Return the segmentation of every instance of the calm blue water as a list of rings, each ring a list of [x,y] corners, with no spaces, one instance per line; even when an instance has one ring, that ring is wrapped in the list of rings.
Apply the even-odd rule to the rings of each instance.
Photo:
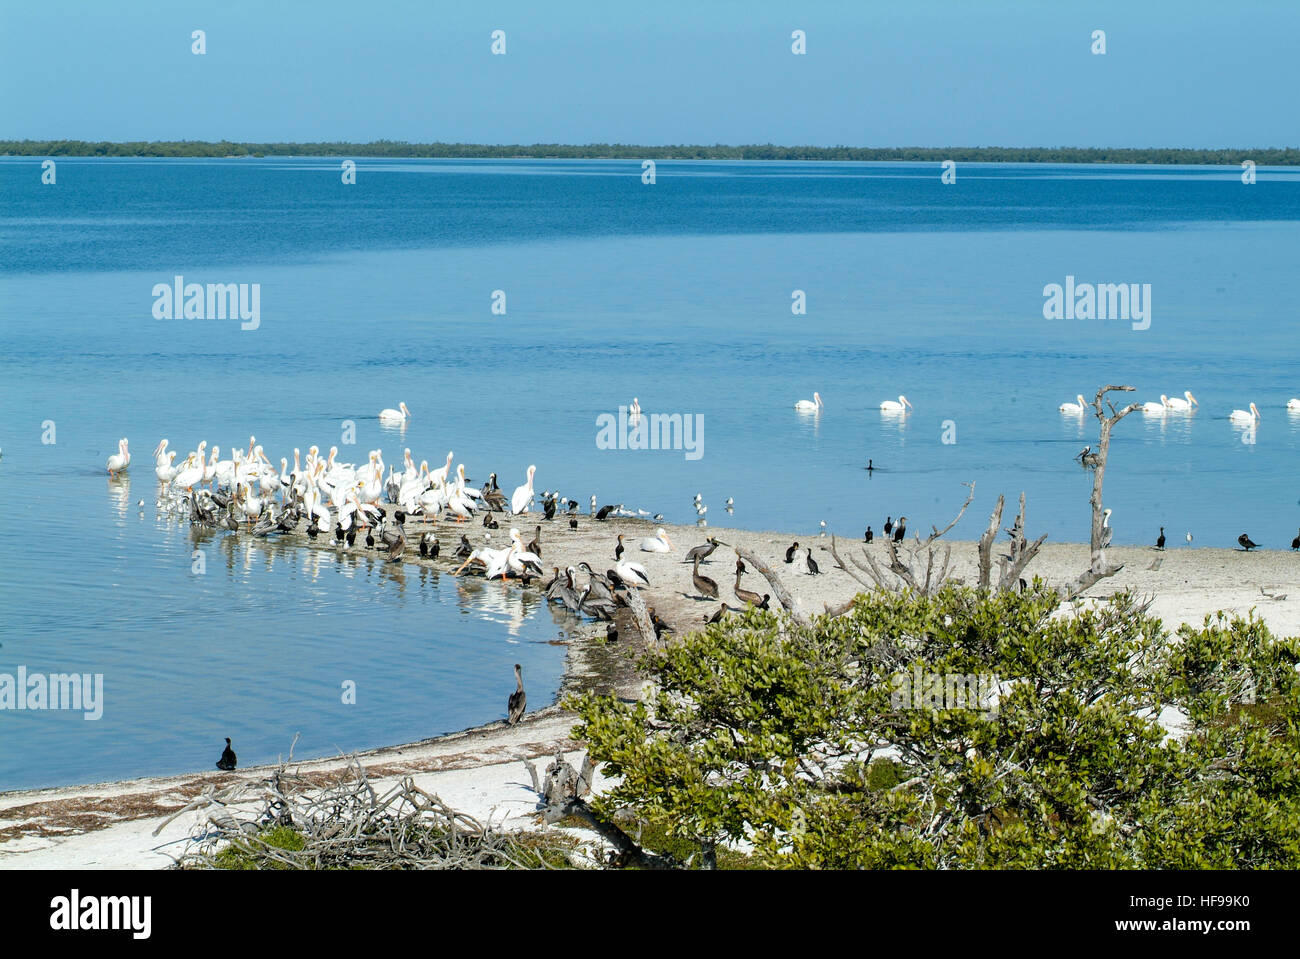
[[[243,762],[272,760],[301,729],[300,756],[414,739],[502,716],[513,662],[523,662],[532,702],[549,700],[562,670],[561,623],[497,592],[415,570],[211,538],[204,577],[191,575],[191,532],[155,516],[151,450],[163,435],[182,456],[202,438],[228,449],[255,434],[273,460],[310,445],[338,445],[344,420],[357,422],[355,454],[379,446],[396,463],[404,446],[437,466],[450,448],[476,480],[495,468],[510,489],[535,462],[538,488],[663,512],[670,521],[693,522],[692,495],[702,492],[711,524],[811,532],[822,519],[845,536],[905,513],[912,528],[947,521],[974,479],[978,498],[954,536],[976,537],[997,494],[1029,493],[1029,530],[1060,541],[1087,537],[1089,477],[1070,458],[1096,435],[1092,422],[1058,414],[1056,405],[1107,382],[1135,384],[1140,401],[1191,389],[1202,405],[1194,416],[1129,417],[1116,430],[1106,491],[1118,543],[1152,542],[1161,524],[1176,543],[1190,529],[1199,545],[1230,546],[1244,529],[1265,546],[1286,547],[1300,523],[1300,421],[1283,408],[1300,390],[1294,273],[1300,246],[1300,171],[1264,169],[1249,188],[1232,168],[961,165],[951,187],[933,165],[659,162],[657,184],[642,185],[639,163],[608,161],[360,161],[356,186],[341,185],[338,160],[58,160],[58,185],[41,186],[39,159],[0,159],[0,667],[105,672],[105,719],[0,712],[0,789],[209,768],[229,734]],[[635,395],[645,411],[703,415],[705,454],[597,449],[595,420]],[[231,320],[154,320],[152,288],[179,273],[188,281],[260,283],[261,328],[248,332]],[[1042,288],[1071,274],[1081,282],[1151,284],[1152,325],[1142,332],[1119,320],[1044,321]],[[123,434],[133,443],[130,489],[108,483],[102,463]],[[405,431],[381,429],[374,413],[403,399],[415,414]],[[1263,415],[1253,445],[1226,418],[1253,400]],[[878,402],[905,393],[916,408],[905,420],[881,416]],[[817,389],[827,406],[817,418],[790,409]],[[340,704],[339,684],[358,682],[358,705]],[[794,289],[806,291],[807,315],[790,314]],[[491,313],[492,291],[506,291],[507,314]],[[41,444],[43,422],[55,421],[57,443]]]

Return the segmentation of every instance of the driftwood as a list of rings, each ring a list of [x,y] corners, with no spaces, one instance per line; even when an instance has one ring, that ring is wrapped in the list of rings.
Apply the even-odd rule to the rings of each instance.
[[[657,635],[644,599],[636,587],[628,587],[623,595],[625,599],[640,633],[643,641],[648,646],[652,646],[656,643]]]
[[[999,574],[997,592],[1003,592],[1016,588],[1022,573],[1030,561],[1037,555],[1047,538],[1045,533],[1030,544],[1024,535],[1026,507],[1026,498],[1023,490],[1020,495],[1019,510],[1011,529],[1007,531],[1010,537],[1010,554],[998,558]],[[978,544],[979,578],[979,589],[986,590],[990,589],[992,576],[993,547],[1001,521],[1005,503],[1003,495],[999,496],[988,525]]]
[[[736,546],[734,551],[747,565],[762,575],[769,583],[776,598],[789,613],[794,622],[800,626],[811,626],[811,617],[797,603],[777,572],[750,550],[744,547]]]
[[[183,813],[194,810],[201,818],[175,865],[184,868],[220,868],[214,854],[228,847],[260,866],[276,866],[300,869],[344,869],[547,868],[550,864],[543,854],[455,809],[406,778],[380,795],[371,783],[364,768],[354,754],[345,775],[324,785],[289,769],[284,761],[266,778],[238,782],[219,790],[211,789],[174,814],[154,831],[154,835]],[[267,831],[276,825],[291,828],[301,841],[301,849],[287,849],[271,842]],[[552,858],[565,859],[568,853],[557,842]]]
[[[615,823],[595,811],[586,800],[593,780],[594,768],[589,755],[584,755],[581,771],[574,770],[558,750],[555,758],[540,777],[536,767],[531,763],[526,762],[534,790],[538,795],[543,820],[550,825],[571,817],[576,818],[595,831],[614,848],[613,864],[650,869],[672,869],[678,866],[674,859],[646,851]]]

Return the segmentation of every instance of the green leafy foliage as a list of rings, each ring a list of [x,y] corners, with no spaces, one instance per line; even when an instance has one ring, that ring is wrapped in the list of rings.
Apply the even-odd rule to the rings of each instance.
[[[605,816],[626,812],[682,849],[744,848],[762,866],[806,868],[1250,868],[1300,866],[1300,644],[1272,637],[1259,619],[1218,617],[1172,635],[1127,593],[1083,609],[1061,609],[1058,594],[1037,584],[1027,592],[990,595],[952,586],[931,597],[886,593],[863,594],[849,613],[801,628],[779,612],[753,611],[726,619],[647,655],[642,665],[656,685],[655,693],[636,703],[590,694],[571,700],[581,719],[575,731],[618,783],[595,802]],[[901,673],[992,675],[998,680],[996,709],[929,707],[891,694]]]

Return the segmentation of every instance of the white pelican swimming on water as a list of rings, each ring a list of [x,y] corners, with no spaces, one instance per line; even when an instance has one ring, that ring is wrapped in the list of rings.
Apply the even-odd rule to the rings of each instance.
[[[168,457],[167,448],[169,442],[165,437],[159,443],[154,452],[157,467],[167,467],[171,461]]]
[[[641,414],[641,409],[638,398],[634,397],[629,408],[629,414],[632,422],[636,422],[639,418]]]
[[[1168,398],[1162,394],[1159,402],[1151,401],[1145,402],[1141,407],[1141,411],[1145,413],[1164,413],[1168,411],[1167,402]]]
[[[879,407],[882,411],[891,412],[902,412],[908,409],[914,409],[911,403],[907,400],[905,396],[900,395],[897,401],[887,400],[880,403]]]
[[[668,552],[673,548],[671,542],[662,528],[659,528],[654,536],[642,539],[639,544],[642,551],[651,552]]]
[[[535,465],[529,465],[527,472],[527,478],[525,484],[516,488],[512,494],[510,503],[512,514],[518,515],[526,512],[529,504],[534,497],[534,476],[536,469]]]
[[[125,471],[129,466],[131,458],[128,449],[128,440],[125,438],[121,438],[118,444],[118,453],[110,456],[107,460],[106,465],[107,470],[112,477],[118,472]]]
[[[1194,407],[1199,405],[1195,398],[1190,391],[1185,391],[1184,398],[1170,397],[1165,400],[1166,404],[1169,409],[1175,411],[1189,411]]]
[[[1286,407],[1289,411],[1296,412],[1300,412],[1300,398],[1292,398],[1288,400]]]
[[[823,407],[823,402],[818,392],[814,392],[813,396],[813,400],[799,400],[794,405],[794,409],[803,412],[819,412]]]
[[[1059,405],[1058,410],[1064,413],[1082,413],[1086,411],[1087,405],[1082,394],[1076,395],[1077,403],[1063,403]]]
[[[1260,415],[1255,403],[1251,402],[1249,405],[1249,411],[1237,409],[1233,410],[1229,415],[1230,420],[1237,422],[1245,422],[1252,423],[1260,421]]]
[[[384,409],[379,414],[379,420],[386,422],[404,423],[411,415],[405,403],[400,401],[398,409]]]

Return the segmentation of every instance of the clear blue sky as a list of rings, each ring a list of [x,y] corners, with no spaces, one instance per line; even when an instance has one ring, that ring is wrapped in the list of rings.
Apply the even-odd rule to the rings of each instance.
[[[486,142],[760,143],[873,146],[923,145],[1264,147],[1300,143],[1300,3],[1295,0],[889,0],[562,2],[323,0],[121,0],[3,0],[0,4],[0,139],[402,140]],[[1089,50],[1091,30],[1106,30],[1108,53],[1095,57]],[[796,28],[807,31],[807,56],[792,55],[790,34]],[[490,32],[506,30],[507,55],[490,55]],[[207,55],[190,54],[190,32],[206,30]]]

